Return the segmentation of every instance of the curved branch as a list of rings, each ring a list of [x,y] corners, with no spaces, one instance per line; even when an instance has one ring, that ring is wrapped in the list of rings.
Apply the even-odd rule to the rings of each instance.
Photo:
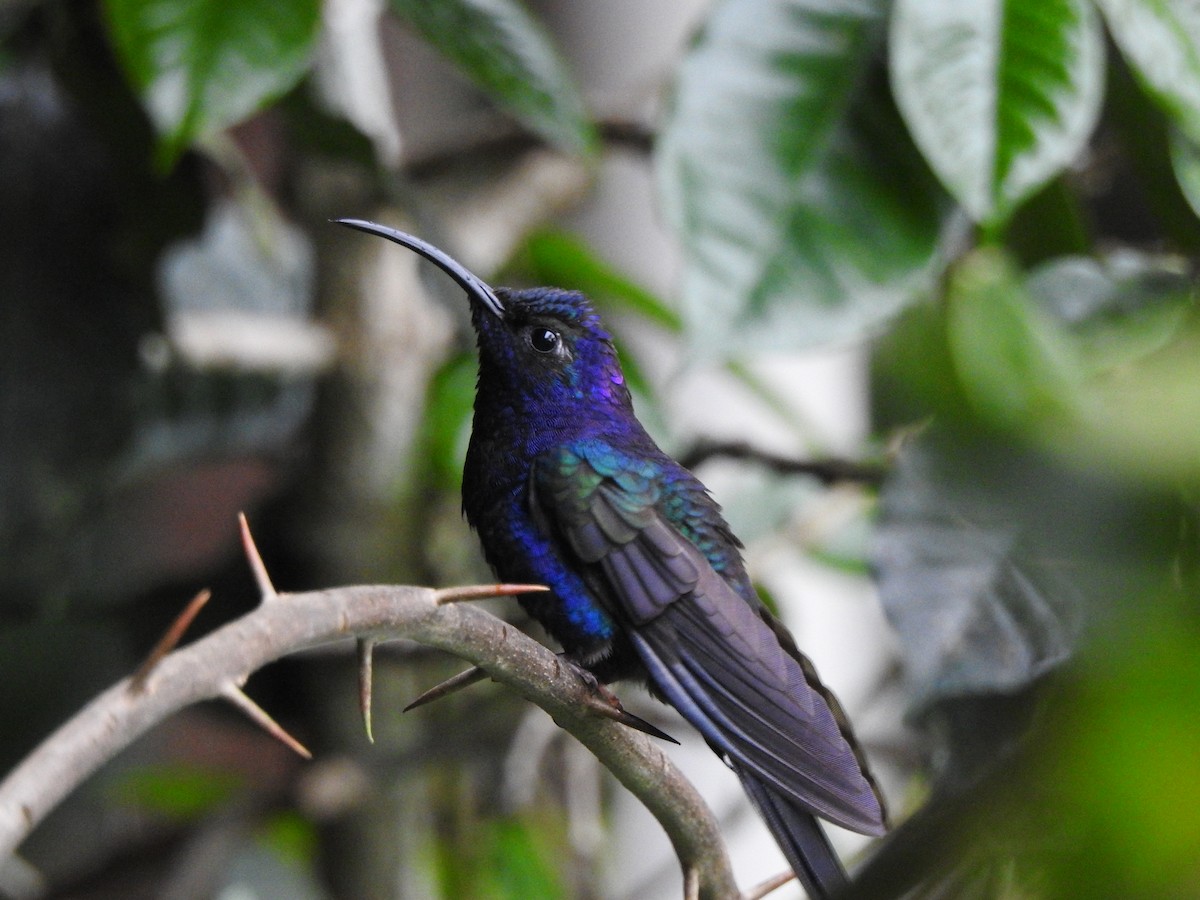
[[[0,866],[4,863],[36,825],[87,776],[167,715],[199,701],[230,695],[259,667],[291,653],[334,640],[357,638],[373,641],[404,637],[453,653],[485,669],[494,679],[513,688],[550,714],[554,721],[581,741],[645,804],[667,832],[685,873],[685,883],[695,883],[703,900],[725,900],[739,896],[715,818],[692,786],[648,737],[588,711],[590,690],[554,653],[490,613],[466,603],[438,604],[439,592],[427,588],[398,586],[360,586],[293,594],[267,594],[255,610],[186,647],[162,656],[136,683],[129,677],[110,687],[44,741],[0,783]]]

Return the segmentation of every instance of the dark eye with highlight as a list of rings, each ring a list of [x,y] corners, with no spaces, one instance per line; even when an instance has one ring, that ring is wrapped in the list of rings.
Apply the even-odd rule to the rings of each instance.
[[[534,350],[540,353],[552,353],[558,350],[561,343],[561,337],[559,333],[548,328],[540,327],[535,327],[530,330],[529,341]]]

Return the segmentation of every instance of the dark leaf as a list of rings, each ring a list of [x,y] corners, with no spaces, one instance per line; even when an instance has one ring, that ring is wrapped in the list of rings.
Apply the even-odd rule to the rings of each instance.
[[[986,453],[981,446],[940,445],[923,438],[903,452],[880,494],[880,518],[872,553],[884,610],[899,636],[915,712],[954,698],[1017,692],[1070,658],[1086,611],[1077,565],[1046,541],[1043,529],[1029,528],[1036,477],[1051,474],[1028,455],[1009,447]]]
[[[119,56],[163,138],[163,161],[171,163],[189,143],[240,121],[294,86],[307,70],[320,23],[320,2],[313,0],[279,3],[268,0],[246,0],[231,4],[219,0],[105,0],[108,21]]]

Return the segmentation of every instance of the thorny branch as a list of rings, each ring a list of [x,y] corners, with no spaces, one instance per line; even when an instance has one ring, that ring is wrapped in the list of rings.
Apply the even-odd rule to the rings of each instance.
[[[57,804],[94,771],[155,724],[188,705],[207,699],[226,698],[298,752],[306,752],[242,692],[241,685],[259,668],[286,655],[326,642],[355,638],[368,648],[377,641],[403,637],[452,653],[471,662],[541,707],[596,755],[653,813],[669,836],[693,895],[704,900],[739,898],[726,851],[713,813],[654,740],[594,711],[593,690],[549,650],[481,608],[454,600],[514,593],[531,587],[505,585],[440,591],[412,586],[358,586],[291,594],[275,592],[246,528],[243,539],[263,597],[256,609],[182,649],[172,649],[203,599],[193,601],[137,673],[108,688],[42,743],[0,783],[0,866],[4,866],[25,838]]]

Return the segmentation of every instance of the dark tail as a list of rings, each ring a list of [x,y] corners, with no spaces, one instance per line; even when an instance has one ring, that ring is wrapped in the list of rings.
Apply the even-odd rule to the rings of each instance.
[[[847,877],[839,860],[821,826],[812,814],[797,807],[789,800],[751,774],[735,767],[746,791],[761,814],[792,868],[811,900],[825,900],[838,894],[847,886]]]

